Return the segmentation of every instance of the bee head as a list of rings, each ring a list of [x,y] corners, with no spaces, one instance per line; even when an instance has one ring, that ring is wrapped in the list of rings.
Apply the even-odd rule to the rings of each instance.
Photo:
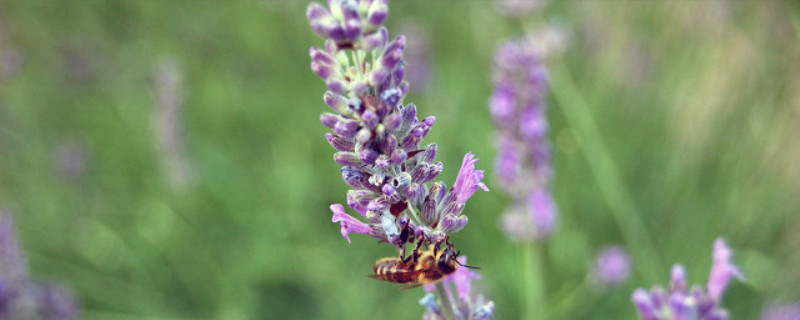
[[[449,244],[444,250],[440,252],[437,263],[439,268],[445,273],[447,274],[455,271],[457,267],[458,263],[457,259],[459,252],[455,250],[453,244]]]

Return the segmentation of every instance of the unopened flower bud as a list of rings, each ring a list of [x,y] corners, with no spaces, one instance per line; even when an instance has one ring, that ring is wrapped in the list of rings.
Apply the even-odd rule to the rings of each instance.
[[[334,154],[334,158],[335,162],[345,166],[358,166],[362,165],[361,161],[358,154],[353,152],[338,152]]]
[[[407,153],[402,149],[397,149],[392,153],[391,157],[391,161],[393,165],[398,165],[404,162],[407,158]]]
[[[428,196],[424,201],[422,206],[421,217],[424,224],[430,226],[434,225],[439,219],[436,208],[436,202]]]
[[[340,137],[330,133],[326,133],[325,136],[327,141],[335,148],[340,151],[353,152],[355,144],[351,141],[345,140]]]
[[[374,150],[370,148],[364,148],[359,154],[359,156],[360,160],[367,164],[371,165],[375,164],[375,162],[378,157],[378,153]]]

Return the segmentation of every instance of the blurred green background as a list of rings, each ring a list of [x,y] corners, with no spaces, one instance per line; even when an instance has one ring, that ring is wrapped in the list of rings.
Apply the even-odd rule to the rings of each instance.
[[[308,47],[323,44],[308,28],[303,1],[97,1],[3,1],[0,5],[0,207],[14,214],[34,278],[68,285],[83,304],[85,319],[415,319],[421,317],[421,289],[405,291],[367,278],[375,259],[395,253],[390,246],[356,234],[349,245],[331,221],[330,203],[344,203],[346,189],[319,121],[325,84],[309,70]],[[711,246],[717,235],[726,237],[748,279],[731,285],[723,303],[737,319],[755,319],[768,301],[800,301],[800,196],[800,13],[797,2],[769,1],[555,2],[522,24],[502,16],[489,1],[393,1],[387,26],[394,36],[409,22],[420,27],[428,38],[431,79],[425,89],[414,92],[404,101],[417,103],[421,116],[436,115],[439,120],[424,143],[436,142],[446,169],[440,178],[451,185],[465,152],[475,152],[492,193],[477,193],[465,209],[471,223],[453,239],[483,275],[479,286],[496,304],[496,319],[520,319],[523,305],[519,287],[521,246],[508,241],[498,228],[498,219],[509,199],[494,186],[492,124],[486,103],[491,91],[491,56],[502,39],[521,34],[521,25],[535,26],[552,19],[566,27],[571,39],[562,56],[552,61],[551,123],[556,173],[553,187],[561,214],[558,232],[545,244],[548,313],[555,319],[633,319],[636,313],[629,299],[633,288],[668,284],[670,265],[683,262],[693,283],[705,283],[711,263]],[[599,247],[619,243],[634,248],[635,275],[625,285],[605,291],[589,287],[586,274]]]

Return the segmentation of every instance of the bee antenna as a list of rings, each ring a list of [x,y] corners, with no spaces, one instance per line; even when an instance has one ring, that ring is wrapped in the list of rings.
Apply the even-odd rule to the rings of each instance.
[[[480,269],[480,267],[466,265],[461,263],[457,260],[456,259],[456,263],[460,266],[466,267],[472,269]]]

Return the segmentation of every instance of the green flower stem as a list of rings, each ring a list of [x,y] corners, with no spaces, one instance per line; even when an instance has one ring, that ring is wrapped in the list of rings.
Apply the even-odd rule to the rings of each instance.
[[[446,317],[446,319],[451,320],[455,320],[455,313],[454,315],[455,306],[448,296],[447,292],[448,288],[445,286],[443,281],[439,281],[435,286],[436,287],[436,291],[442,301],[441,305],[444,313]]]
[[[545,298],[545,287],[543,261],[541,244],[537,243],[522,246],[522,264],[523,290],[523,300],[521,304],[523,309],[523,319],[531,319],[542,320],[546,319]]]
[[[566,66],[561,63],[554,63],[552,70],[552,92],[569,125],[573,127],[583,142],[581,146],[585,157],[595,179],[615,221],[621,231],[625,241],[637,264],[636,269],[641,279],[648,283],[657,283],[659,279],[665,272],[660,262],[660,258],[630,195],[622,180],[612,155],[604,141],[590,110],[592,109],[586,102],[582,94],[576,87]]]

